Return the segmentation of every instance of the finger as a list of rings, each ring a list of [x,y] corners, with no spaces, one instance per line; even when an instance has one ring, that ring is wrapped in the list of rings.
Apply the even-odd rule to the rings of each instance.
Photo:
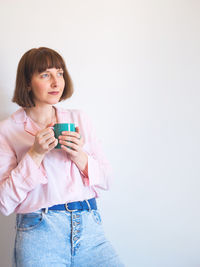
[[[61,140],[58,142],[62,145],[69,147],[78,152],[79,150],[79,146],[71,142]]]
[[[76,144],[76,145],[80,145],[80,140],[75,137],[65,136],[59,136],[59,140],[64,141],[68,141],[69,143],[69,141]]]
[[[53,143],[54,142],[56,141],[54,140],[58,140],[54,137],[52,137],[46,140],[46,144],[49,145]]]
[[[47,125],[47,129],[49,127],[53,127],[55,124],[56,123],[51,123]]]
[[[76,137],[78,140],[80,137],[80,133],[76,132],[67,131],[63,131],[61,136],[69,136]]]
[[[42,131],[38,132],[36,136],[39,137],[45,136],[46,135],[52,133],[54,134],[53,130],[51,128],[48,128],[44,129]]]
[[[49,133],[48,133],[45,135],[39,136],[38,139],[39,140],[42,142],[45,142],[43,143],[47,142],[48,139],[53,138],[55,139],[55,137],[53,133],[51,132]]]
[[[55,140],[51,145],[50,143],[49,148],[50,150],[57,146],[58,142],[58,140],[56,138]]]
[[[82,137],[81,136],[79,127],[77,126],[75,131],[79,134],[78,140],[79,138],[79,141]]]
[[[76,157],[78,153],[77,151],[73,150],[72,149],[67,147],[68,146],[61,145],[61,148],[65,151],[72,156]]]

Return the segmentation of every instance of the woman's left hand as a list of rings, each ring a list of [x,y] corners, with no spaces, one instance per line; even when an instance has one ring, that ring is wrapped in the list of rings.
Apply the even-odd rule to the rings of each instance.
[[[61,136],[59,136],[59,143],[61,144],[61,148],[65,151],[66,151],[70,159],[76,164],[79,169],[85,173],[87,169],[88,158],[87,154],[82,150],[84,143],[83,137],[80,134],[80,132],[79,127],[76,127],[76,132],[67,131],[63,131]]]

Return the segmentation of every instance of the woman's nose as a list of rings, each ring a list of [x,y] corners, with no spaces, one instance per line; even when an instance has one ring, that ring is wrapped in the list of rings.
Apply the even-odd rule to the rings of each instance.
[[[51,82],[52,86],[55,87],[58,85],[58,78],[56,76],[52,75]]]

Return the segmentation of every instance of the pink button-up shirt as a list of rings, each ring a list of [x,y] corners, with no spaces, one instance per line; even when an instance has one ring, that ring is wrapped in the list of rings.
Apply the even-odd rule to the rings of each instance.
[[[13,212],[18,213],[26,213],[31,212],[57,204],[75,201],[80,201],[99,196],[99,189],[108,190],[111,177],[111,168],[102,151],[100,143],[96,137],[95,132],[88,117],[83,111],[77,110],[67,110],[56,107],[58,122],[75,123],[76,126],[79,126],[80,132],[84,139],[85,143],[82,149],[88,154],[88,177],[86,177],[68,157],[66,152],[60,149],[54,149],[45,155],[41,165],[38,167],[27,152],[34,143],[35,134],[41,129],[26,114],[23,108],[19,109],[7,119],[0,122],[0,212],[7,216]]]

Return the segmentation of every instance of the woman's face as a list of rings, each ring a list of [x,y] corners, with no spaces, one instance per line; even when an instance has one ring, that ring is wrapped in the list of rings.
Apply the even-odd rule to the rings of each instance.
[[[41,73],[34,73],[31,80],[31,90],[33,94],[34,100],[36,106],[45,104],[49,104],[52,105],[58,103],[60,98],[62,95],[65,85],[65,81],[63,75],[63,71],[62,69],[50,68]]]

